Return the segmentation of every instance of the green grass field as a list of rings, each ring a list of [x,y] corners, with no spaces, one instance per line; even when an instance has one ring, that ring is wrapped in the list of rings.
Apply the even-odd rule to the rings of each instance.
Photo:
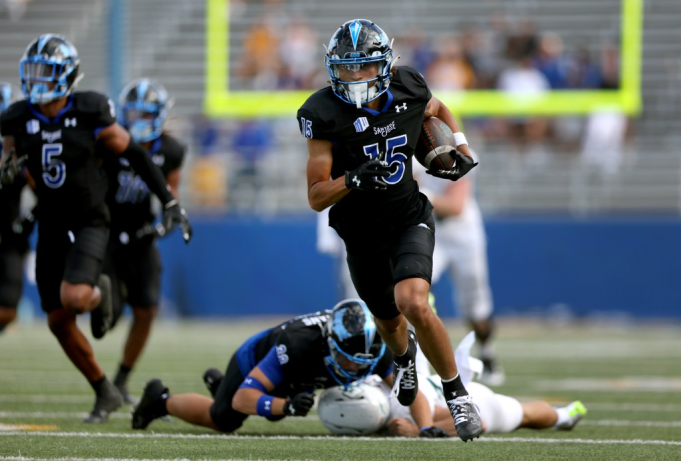
[[[94,400],[91,389],[67,359],[44,324],[19,325],[0,336],[0,460],[70,459],[321,459],[389,459],[528,460],[568,459],[583,460],[681,459],[681,334],[679,326],[557,325],[501,319],[497,347],[508,377],[506,385],[495,390],[522,400],[542,398],[559,406],[575,399],[583,400],[590,413],[572,432],[519,430],[509,435],[484,436],[467,445],[456,439],[436,440],[334,437],[329,435],[315,415],[272,423],[252,416],[236,435],[222,435],[177,421],[156,421],[145,431],[130,430],[130,407],[118,411],[106,425],[87,425],[81,422]],[[200,377],[208,366],[224,367],[233,350],[250,334],[276,323],[278,319],[268,321],[159,324],[129,388],[138,396],[146,380],[156,376],[164,380],[172,392],[206,392]],[[96,355],[109,374],[114,375],[127,325],[121,323],[115,332],[94,344]],[[459,324],[451,324],[452,341],[458,342],[465,332]]]

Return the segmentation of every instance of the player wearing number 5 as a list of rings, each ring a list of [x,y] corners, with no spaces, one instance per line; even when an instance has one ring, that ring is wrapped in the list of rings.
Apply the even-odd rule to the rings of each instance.
[[[433,97],[423,77],[411,67],[394,67],[396,59],[392,53],[392,43],[382,29],[370,21],[358,19],[346,22],[333,35],[328,46],[325,61],[331,80],[331,85],[313,94],[297,112],[302,134],[306,137],[309,154],[307,165],[308,198],[311,207],[318,212],[332,206],[328,222],[345,242],[349,269],[356,289],[375,317],[382,338],[395,355],[396,387],[399,402],[406,407],[416,398],[418,384],[414,367],[415,339],[407,330],[407,320],[413,325],[424,353],[443,380],[443,385],[459,436],[465,441],[478,437],[482,429],[479,414],[459,377],[450,341],[444,326],[428,304],[435,230],[431,213],[432,207],[413,179],[411,161],[424,118],[438,116],[462,139],[457,160],[451,170],[431,170],[430,174],[455,181],[475,166],[452,114],[438,99]]]
[[[189,221],[170,191],[163,176],[144,149],[130,139],[129,133],[116,123],[114,103],[107,97],[95,92],[73,93],[80,78],[78,53],[74,46],[62,36],[45,34],[30,43],[20,63],[20,76],[26,100],[15,103],[2,114],[0,121],[5,151],[4,162],[14,162],[18,158],[25,158],[28,172],[35,182],[40,209],[37,250],[36,276],[42,307],[47,314],[48,325],[68,357],[90,383],[96,394],[95,406],[85,422],[102,422],[107,420],[109,413],[121,405],[121,394],[106,377],[95,358],[89,342],[77,326],[76,315],[91,312],[93,335],[100,338],[111,324],[110,280],[100,275],[109,234],[109,211],[104,200],[108,182],[96,150],[96,144],[101,143],[114,153],[123,155],[163,203],[167,219],[182,228],[188,241],[191,235]]]

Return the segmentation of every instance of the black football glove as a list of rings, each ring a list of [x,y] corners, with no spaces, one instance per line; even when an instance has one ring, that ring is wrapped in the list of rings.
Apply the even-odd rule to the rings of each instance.
[[[388,187],[384,180],[391,174],[390,168],[386,162],[378,160],[371,160],[364,163],[354,170],[345,172],[345,184],[348,189],[371,190],[384,190]]]
[[[189,243],[193,233],[191,225],[185,211],[176,200],[174,200],[165,205],[163,216],[163,226],[167,232],[170,232],[177,224],[182,232],[183,237],[186,243]]]
[[[304,392],[296,395],[292,398],[287,398],[284,407],[284,414],[287,416],[306,416],[314,404],[314,394]]]
[[[426,173],[436,177],[456,181],[465,175],[479,163],[475,162],[472,157],[460,153],[458,150],[454,149],[449,153],[454,159],[454,163],[451,169],[447,170],[440,169],[434,170],[427,170]]]
[[[15,160],[13,157],[8,158],[0,171],[0,184],[5,185],[12,184],[17,176],[21,173],[23,166],[27,159],[27,156],[23,156]]]
[[[419,437],[428,438],[447,438],[451,436],[441,428],[434,426],[432,426],[421,429],[419,433]]]

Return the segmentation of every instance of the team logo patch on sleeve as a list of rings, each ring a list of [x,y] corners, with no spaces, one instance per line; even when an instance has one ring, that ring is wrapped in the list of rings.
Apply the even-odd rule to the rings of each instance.
[[[40,125],[38,120],[34,119],[32,119],[26,123],[26,130],[28,134],[35,134],[39,132],[40,130]]]
[[[368,121],[366,117],[360,117],[354,122],[354,126],[356,130],[356,132],[362,132],[366,130],[369,126],[369,125]]]

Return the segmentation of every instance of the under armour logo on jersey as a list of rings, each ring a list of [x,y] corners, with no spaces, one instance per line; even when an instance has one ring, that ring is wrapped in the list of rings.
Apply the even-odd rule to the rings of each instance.
[[[353,124],[356,130],[356,132],[361,132],[365,131],[368,127],[369,125],[368,121],[366,117],[359,117]]]
[[[358,177],[359,176],[354,176],[354,179],[353,177],[352,182],[354,182],[357,186],[358,187],[360,186],[360,182],[361,182]]]
[[[77,120],[75,117],[70,119],[68,118],[67,117],[64,121],[65,127],[76,127],[77,125]]]
[[[158,166],[163,166],[165,162],[165,158],[164,155],[154,155],[152,158],[153,163]]]
[[[407,104],[406,102],[401,105],[396,105],[395,108],[396,112],[398,112],[398,113],[402,110],[406,110],[407,108]]]
[[[38,120],[34,119],[32,119],[26,123],[26,130],[28,134],[35,134],[39,132],[40,130],[40,125]]]

